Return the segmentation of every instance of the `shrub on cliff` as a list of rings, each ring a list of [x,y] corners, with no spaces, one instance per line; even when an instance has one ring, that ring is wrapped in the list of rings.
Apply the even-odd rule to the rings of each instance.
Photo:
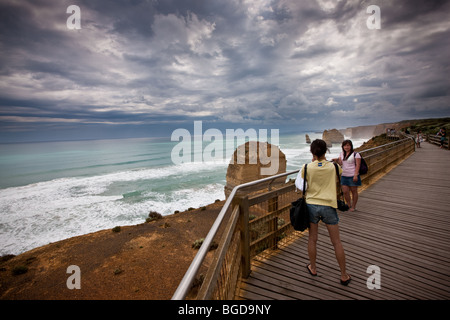
[[[202,245],[204,241],[204,238],[199,239],[195,240],[193,244],[192,243],[192,248],[197,249],[199,249]],[[218,246],[218,244],[214,241],[212,241],[211,246],[210,244],[209,250],[213,250],[217,248]]]
[[[146,222],[149,222],[157,220],[162,219],[162,215],[157,212],[153,211],[152,210],[149,214],[147,220],[146,218]]]

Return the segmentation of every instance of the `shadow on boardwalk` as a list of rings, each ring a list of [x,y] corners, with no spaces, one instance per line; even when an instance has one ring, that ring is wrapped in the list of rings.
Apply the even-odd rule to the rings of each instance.
[[[308,262],[307,247],[307,236],[296,240],[291,244],[278,250],[267,259],[253,260],[251,276],[242,282],[237,298],[242,299],[353,299],[361,300],[370,299],[406,300],[417,299],[450,299],[450,202],[450,151],[440,149],[436,146],[425,143],[415,153],[373,185],[360,194],[357,211],[340,213],[340,223],[341,237],[346,254],[348,272],[352,275],[352,281],[347,288],[339,283],[339,270],[325,225],[320,224],[317,258],[319,277],[311,277],[305,267]],[[367,268],[372,265],[380,267],[380,289],[369,290],[366,283],[371,274],[367,272]]]

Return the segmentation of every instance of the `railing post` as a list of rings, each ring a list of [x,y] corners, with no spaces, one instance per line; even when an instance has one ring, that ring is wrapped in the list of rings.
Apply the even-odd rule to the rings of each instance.
[[[278,196],[275,196],[275,197],[268,199],[268,213],[270,213],[274,212],[278,210]],[[269,233],[277,231],[278,227],[278,218],[277,216],[269,222]],[[277,245],[277,240],[275,236],[273,236],[270,241],[269,246],[270,247],[275,248]]]
[[[249,276],[251,271],[250,260],[250,246],[249,223],[249,207],[248,196],[239,198],[240,221],[241,239],[241,251],[242,255],[241,258],[242,272],[242,276],[245,280]]]
[[[371,185],[370,184],[371,178],[371,172],[369,172],[369,173],[366,177],[365,181],[367,186]],[[372,159],[372,157],[371,159],[370,157],[365,159],[367,165],[369,169],[370,170]]]

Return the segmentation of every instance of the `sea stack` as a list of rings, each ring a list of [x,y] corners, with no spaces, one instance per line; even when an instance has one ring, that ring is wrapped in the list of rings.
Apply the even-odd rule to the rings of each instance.
[[[310,138],[308,134],[305,134],[306,142],[308,144],[312,143],[311,142]]]
[[[261,175],[261,168],[271,168],[278,169],[274,175],[286,172],[286,165],[287,161],[284,153],[275,145],[265,142],[258,142],[252,141],[253,145],[251,148],[250,142],[240,145],[234,152],[227,169],[225,192],[227,198],[235,186],[268,177],[268,175]],[[284,184],[286,180],[286,176],[272,181],[271,186],[276,187]],[[278,155],[278,166],[274,163],[265,163],[264,159],[267,157],[267,160],[275,159],[275,155]],[[246,188],[246,192],[251,191],[251,188]],[[261,150],[262,157],[258,156]],[[261,185],[256,188],[261,190]],[[263,159],[263,163],[261,163],[261,159]]]
[[[332,129],[330,130],[326,130],[323,132],[322,139],[326,142],[328,147],[331,147],[333,143],[341,143],[344,141],[344,137],[340,131],[336,129]]]

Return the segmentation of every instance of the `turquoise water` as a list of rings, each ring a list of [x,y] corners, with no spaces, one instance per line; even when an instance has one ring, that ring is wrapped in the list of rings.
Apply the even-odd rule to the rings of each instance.
[[[205,161],[176,164],[172,161],[171,152],[178,143],[165,139],[142,138],[137,139],[80,141],[9,144],[0,144],[0,256],[6,254],[17,254],[48,243],[71,237],[117,226],[132,225],[144,222],[150,211],[156,211],[164,215],[172,214],[176,210],[182,211],[192,207],[197,208],[212,203],[217,199],[223,200],[227,168],[230,156],[223,152],[223,157]],[[305,143],[304,134],[280,136],[278,144],[287,157],[287,170],[293,170],[310,161],[309,145]],[[341,148],[337,146],[332,148],[329,157],[337,156]],[[309,133],[311,139],[320,138],[321,134]],[[355,146],[363,141],[354,141]]]

